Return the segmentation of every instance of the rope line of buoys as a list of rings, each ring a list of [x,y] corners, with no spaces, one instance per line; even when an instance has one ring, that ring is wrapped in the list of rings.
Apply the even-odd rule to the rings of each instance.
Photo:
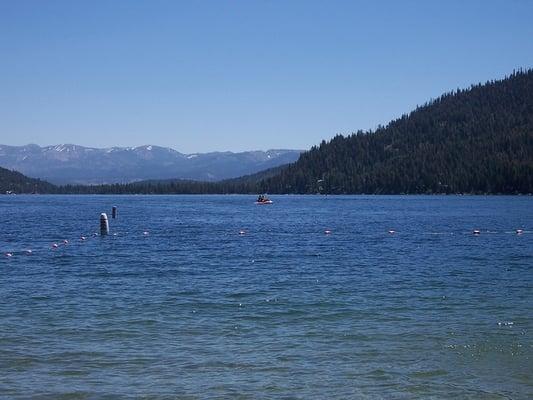
[[[495,231],[475,229],[471,231],[449,232],[418,232],[419,234],[426,235],[470,235],[493,234],[512,234],[521,235],[525,233],[533,233],[533,231],[526,230],[522,229],[517,229],[513,231]],[[394,229],[390,229],[385,232],[390,235],[401,234],[401,233]],[[248,233],[248,231],[242,229],[237,231],[237,235],[244,235]],[[329,235],[333,233],[333,229],[326,229],[322,232],[326,235]]]
[[[512,231],[488,231],[490,230],[483,231],[479,229],[474,229],[469,233],[477,237],[484,233],[495,234],[512,234],[521,235],[529,233],[533,233],[532,231],[521,229],[516,229]],[[49,249],[55,250],[70,244],[72,240],[64,239],[50,244]],[[79,241],[83,242],[88,240],[91,237],[103,236],[106,234],[99,234],[95,232],[91,235],[82,235],[79,237]],[[421,234],[436,235],[453,235],[458,232],[424,232]],[[4,255],[7,257],[12,257],[16,255],[18,251],[12,250],[4,251]],[[27,249],[19,252],[28,255],[34,254],[32,249]],[[242,229],[237,232],[239,236],[244,236],[249,232],[243,229]],[[331,229],[326,229],[323,231],[325,235],[331,235],[334,231]],[[394,235],[398,233],[396,230],[390,229],[386,231],[389,235]],[[150,235],[149,231],[143,231],[142,236],[148,236]],[[469,234],[463,231],[459,234]],[[116,232],[111,236],[117,236]]]
[[[14,250],[2,251],[2,252],[6,258],[13,258],[16,256],[23,255],[28,256],[33,255],[37,253],[41,253],[45,251],[58,251],[62,248],[68,247],[77,243],[82,244],[88,241],[92,238],[101,237],[105,236],[98,233],[94,233],[90,235],[81,235],[77,241],[70,239],[64,239],[56,241],[49,242],[49,244],[38,246],[32,248],[28,248],[21,250]],[[143,237],[149,235],[148,231],[141,232]],[[110,236],[118,236],[118,233],[114,233]]]

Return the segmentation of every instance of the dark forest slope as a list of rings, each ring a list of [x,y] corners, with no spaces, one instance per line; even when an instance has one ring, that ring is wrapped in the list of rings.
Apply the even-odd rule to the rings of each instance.
[[[298,161],[285,169],[277,176],[266,179],[260,185],[259,191],[274,193],[517,193],[533,193],[533,70],[514,73],[507,78],[447,94],[373,132],[358,132],[347,137],[338,136],[303,154]]]
[[[0,194],[5,194],[6,192],[21,193],[50,193],[56,191],[56,187],[53,185],[47,182],[27,177],[19,172],[13,171],[0,167]]]

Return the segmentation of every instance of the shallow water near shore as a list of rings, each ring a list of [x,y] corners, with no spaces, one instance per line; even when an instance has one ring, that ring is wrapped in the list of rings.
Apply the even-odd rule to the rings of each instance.
[[[532,399],[533,393],[533,198],[524,196],[271,196],[275,204],[257,207],[254,196],[0,196],[0,397],[18,399],[150,398],[157,399],[236,398],[353,399]],[[110,219],[111,235],[97,236],[100,212],[111,214],[111,206],[118,206],[118,219]]]

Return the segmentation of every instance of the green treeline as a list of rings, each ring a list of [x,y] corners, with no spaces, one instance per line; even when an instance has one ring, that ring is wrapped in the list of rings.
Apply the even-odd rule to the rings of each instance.
[[[76,194],[234,194],[238,193],[245,194],[256,194],[260,187],[258,184],[267,178],[275,176],[287,166],[280,166],[254,174],[232,179],[216,182],[207,182],[184,180],[157,180],[143,181],[125,184],[95,185],[91,186],[79,185],[69,185],[57,187],[55,193]]]

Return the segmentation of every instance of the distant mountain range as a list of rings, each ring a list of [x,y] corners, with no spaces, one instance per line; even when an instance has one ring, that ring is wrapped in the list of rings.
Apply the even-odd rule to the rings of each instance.
[[[45,180],[55,184],[92,184],[125,183],[154,179],[180,179],[210,181],[215,181],[243,176],[296,161],[302,151],[297,150],[283,150],[251,151],[235,153],[231,152],[220,152],[183,154],[173,149],[151,145],[132,147],[91,148],[70,144],[41,147],[37,145],[32,144],[24,146],[14,146],[0,145],[0,167],[19,171],[28,176]]]

